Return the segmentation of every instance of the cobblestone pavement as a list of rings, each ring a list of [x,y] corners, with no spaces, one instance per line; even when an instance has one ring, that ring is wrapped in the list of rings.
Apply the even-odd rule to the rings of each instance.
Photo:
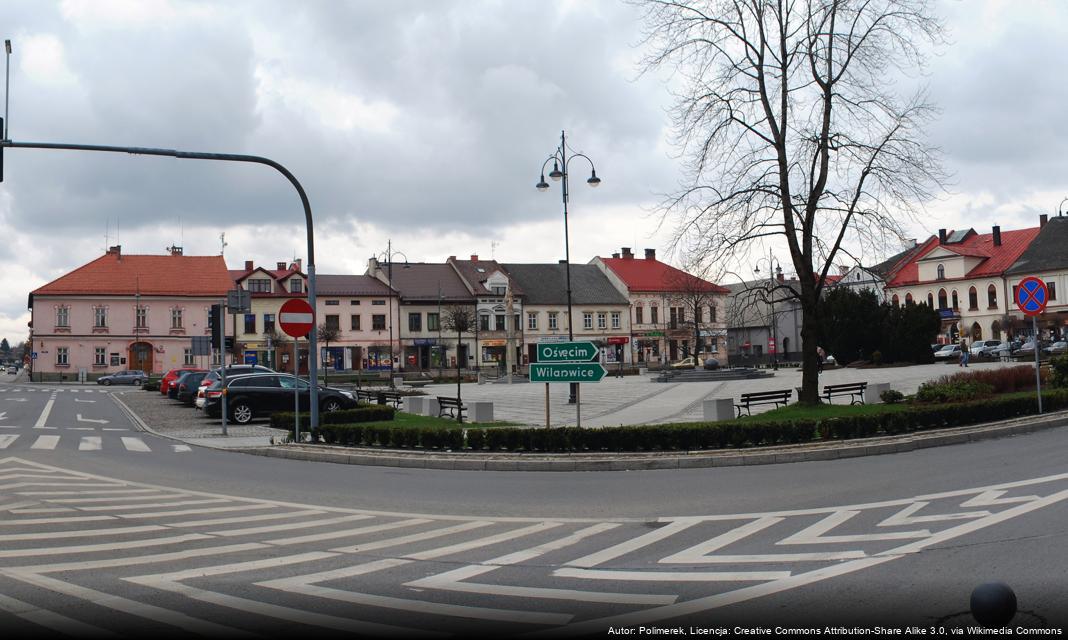
[[[223,438],[220,420],[207,418],[203,412],[168,399],[158,392],[133,390],[117,394],[117,399],[139,417],[151,431],[163,436],[181,440],[194,444],[213,447],[265,446],[271,443],[271,437],[285,435],[286,431],[270,428],[264,423],[241,426],[229,424],[227,437]]]

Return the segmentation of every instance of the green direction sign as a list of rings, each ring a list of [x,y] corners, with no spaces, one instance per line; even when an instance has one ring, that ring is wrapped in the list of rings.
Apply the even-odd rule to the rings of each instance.
[[[529,382],[550,382],[569,383],[598,382],[606,376],[606,369],[599,363],[532,363],[529,369]]]
[[[599,350],[591,341],[576,342],[542,343],[537,344],[537,359],[539,363],[552,362],[589,362],[598,356]]]

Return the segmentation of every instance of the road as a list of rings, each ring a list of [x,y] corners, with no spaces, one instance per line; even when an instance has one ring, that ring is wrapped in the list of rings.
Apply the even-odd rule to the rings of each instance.
[[[136,431],[110,395],[124,390],[0,386],[0,630],[94,637],[109,635],[224,636],[350,633],[403,637],[440,634],[584,636],[645,625],[718,627],[753,626],[901,625],[966,627],[969,593],[979,583],[1001,579],[1014,587],[1021,602],[1016,624],[1064,627],[1067,597],[1068,431],[1053,430],[1012,438],[878,457],[770,466],[614,473],[506,473],[392,469],[282,460],[190,447]]]

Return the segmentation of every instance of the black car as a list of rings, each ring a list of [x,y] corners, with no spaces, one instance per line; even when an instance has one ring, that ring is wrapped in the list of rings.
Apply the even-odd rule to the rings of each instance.
[[[204,412],[211,417],[219,417],[221,410],[221,398],[225,391],[229,418],[236,424],[246,424],[256,417],[267,416],[274,412],[294,411],[294,394],[298,397],[301,412],[309,411],[310,385],[308,381],[289,374],[265,374],[261,373],[227,378],[225,390],[219,380],[205,390]],[[351,392],[320,386],[318,392],[319,409],[325,412],[356,407],[356,400]]]
[[[192,406],[195,401],[200,382],[209,374],[205,371],[197,371],[195,372],[185,372],[173,383],[168,391],[168,397],[173,390],[175,394],[174,398],[180,402],[188,406]]]

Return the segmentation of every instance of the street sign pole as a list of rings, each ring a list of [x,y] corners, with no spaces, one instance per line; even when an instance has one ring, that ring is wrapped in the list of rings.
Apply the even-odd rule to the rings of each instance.
[[[294,412],[295,418],[294,441],[300,443],[299,414],[299,377],[298,354],[298,338],[293,336],[293,348],[294,384]]]
[[[1038,412],[1041,416],[1043,410],[1041,394],[1041,376],[1039,352],[1039,337],[1037,323],[1037,316],[1045,311],[1050,296],[1046,282],[1034,276],[1029,276],[1022,279],[1015,288],[1014,294],[1016,306],[1026,315],[1032,317],[1033,331],[1032,343],[1034,347],[1035,357],[1036,391]]]
[[[1041,391],[1039,351],[1037,320],[1036,316],[1032,316],[1033,326],[1033,332],[1034,336],[1033,341],[1035,356],[1036,388],[1039,415],[1043,414]]]
[[[545,425],[547,429],[550,428],[550,403],[549,384],[547,381],[545,384]]]
[[[221,395],[220,399],[221,405],[221,414],[222,436],[228,436],[227,421],[227,400],[226,377],[225,346],[225,299],[220,305],[220,313],[218,314],[219,330],[219,347],[220,361]]]

